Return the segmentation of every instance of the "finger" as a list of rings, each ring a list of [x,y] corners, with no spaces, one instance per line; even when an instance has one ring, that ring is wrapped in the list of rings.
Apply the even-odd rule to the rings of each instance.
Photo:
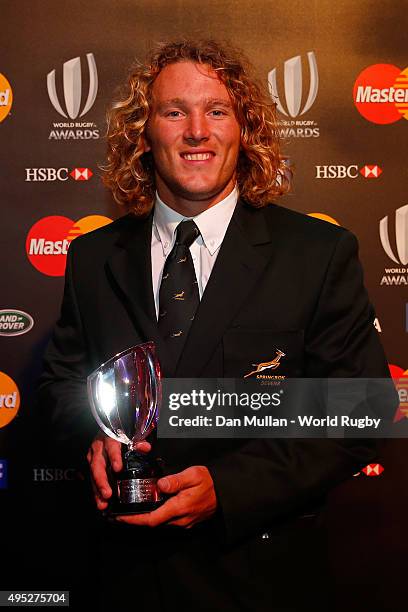
[[[197,485],[201,480],[201,475],[198,467],[194,466],[187,469],[179,473],[168,475],[158,480],[157,484],[161,491],[165,492],[167,494],[173,494],[178,492],[183,489]]]
[[[187,529],[192,527],[194,523],[193,517],[191,515],[187,515],[187,516],[174,520],[168,522],[168,525],[180,527],[185,528]]]
[[[111,496],[112,492],[108,480],[106,469],[106,459],[103,447],[103,440],[94,440],[91,446],[90,453],[87,455],[91,455],[90,460],[90,466],[91,476],[98,493],[102,498],[107,499]]]
[[[119,472],[123,467],[121,451],[121,443],[117,441],[107,437],[104,442],[104,448],[105,452],[114,471]]]
[[[106,500],[100,495],[96,486],[93,480],[91,478],[92,487],[94,495],[96,505],[99,510],[103,510],[107,508],[108,504]]]
[[[97,489],[98,494],[104,499],[108,499],[111,497],[112,493],[111,487],[110,487],[106,471],[106,467],[100,463],[92,463],[91,466],[92,477],[94,482]]]
[[[154,527],[166,523],[171,520],[182,517],[184,504],[180,504],[180,500],[176,496],[166,501],[162,506],[150,513],[128,516],[123,516],[117,517],[118,521],[136,525]]]
[[[95,496],[95,500],[98,510],[105,510],[108,506],[108,502],[103,500],[103,499],[96,495]]]

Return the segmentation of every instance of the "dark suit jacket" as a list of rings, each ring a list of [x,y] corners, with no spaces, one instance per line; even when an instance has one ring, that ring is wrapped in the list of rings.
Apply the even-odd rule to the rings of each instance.
[[[374,314],[364,287],[356,238],[346,230],[275,205],[257,211],[240,200],[236,208],[178,364],[171,363],[157,328],[152,290],[150,251],[152,215],[142,221],[130,215],[75,240],[69,250],[61,315],[48,348],[39,391],[39,404],[49,415],[61,440],[77,439],[79,433],[89,432],[83,451],[96,431],[86,399],[85,380],[91,371],[114,354],[142,341],[154,340],[164,375],[180,377],[242,377],[254,363],[271,359],[278,347],[286,353],[278,374],[300,377],[388,377],[388,368],[373,322]],[[308,507],[321,502],[332,487],[351,476],[374,457],[373,444],[367,440],[316,440],[296,439],[234,440],[158,440],[158,452],[167,460],[169,473],[194,465],[207,465],[212,474],[220,508],[215,518],[186,532],[166,527],[148,535],[147,541],[157,543],[156,578],[150,592],[175,592],[179,604],[195,590],[197,609],[248,610],[295,610],[298,596],[302,609],[317,609],[324,564],[318,567],[316,519],[298,520]],[[137,531],[136,544],[143,541],[140,529],[125,530],[127,542]]]

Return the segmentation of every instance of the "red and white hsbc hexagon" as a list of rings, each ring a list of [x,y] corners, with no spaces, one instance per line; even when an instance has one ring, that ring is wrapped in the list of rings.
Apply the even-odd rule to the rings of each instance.
[[[382,465],[378,463],[373,463],[375,464],[369,464],[362,469],[362,473],[363,472],[368,476],[372,477],[381,475],[384,470],[384,468]]]
[[[353,95],[355,106],[362,116],[369,121],[378,124],[390,124],[395,122],[402,118],[408,119],[408,67],[403,70],[391,64],[375,64],[364,69],[357,78],[354,86]]]
[[[399,404],[398,408],[394,417],[394,422],[397,422],[403,418],[408,418],[408,369],[405,370],[399,366],[393,364],[389,364],[389,369],[398,393],[399,399]]]
[[[53,216],[45,217],[36,222],[31,228],[28,233],[26,241],[26,248],[27,256],[31,264],[40,272],[49,276],[63,276],[65,272],[66,258],[69,246],[72,240],[81,235],[110,223],[112,219],[99,215],[91,215],[82,218],[75,222],[68,218],[63,216]]]
[[[86,181],[90,179],[93,175],[92,171],[88,168],[75,168],[70,172],[70,176],[76,181]]]

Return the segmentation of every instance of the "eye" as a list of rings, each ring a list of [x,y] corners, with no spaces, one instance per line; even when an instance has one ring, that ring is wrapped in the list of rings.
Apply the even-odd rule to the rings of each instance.
[[[210,111],[210,115],[211,114],[216,117],[220,117],[225,115],[227,114],[223,111],[219,109],[214,109]]]
[[[171,111],[170,111],[165,115],[168,117],[173,118],[177,118],[181,116],[183,116],[182,115],[181,111],[175,110]]]

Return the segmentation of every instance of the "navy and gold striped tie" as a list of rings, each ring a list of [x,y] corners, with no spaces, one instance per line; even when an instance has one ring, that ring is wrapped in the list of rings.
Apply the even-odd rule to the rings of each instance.
[[[180,222],[176,229],[176,243],[165,261],[159,294],[159,309],[158,326],[176,364],[181,354],[183,347],[200,300],[197,280],[189,247],[201,233],[193,220]]]

